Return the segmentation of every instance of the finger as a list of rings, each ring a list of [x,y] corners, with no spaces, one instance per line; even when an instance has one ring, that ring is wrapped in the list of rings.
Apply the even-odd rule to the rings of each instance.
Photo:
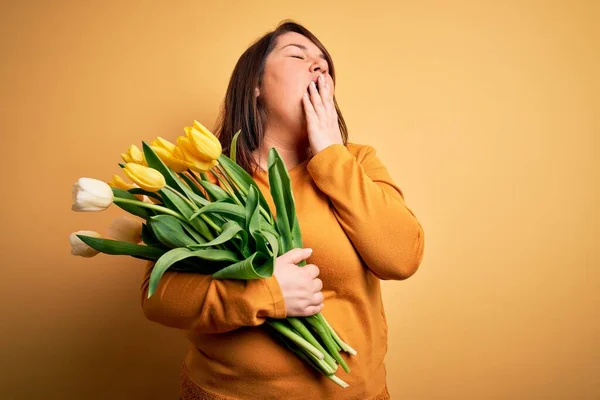
[[[285,262],[293,264],[297,264],[306,259],[309,258],[312,253],[312,249],[308,248],[295,248],[285,253],[281,258]]]
[[[316,278],[313,282],[314,286],[313,285],[313,290],[315,293],[320,292],[323,288],[323,283],[321,279]]]
[[[320,74],[318,81],[318,86],[319,92],[321,96],[322,102],[328,110],[333,104],[332,91],[331,93],[330,87],[327,81],[325,74]]]
[[[310,82],[309,89],[310,99],[317,115],[320,116],[324,113],[325,110],[324,105],[322,101],[321,96],[317,90],[316,84],[312,81]]]
[[[303,94],[303,104],[305,112],[305,116],[308,124],[310,125],[318,120],[318,117],[309,97],[308,93]]]
[[[320,312],[323,307],[323,304],[320,305],[307,307],[304,311],[304,316],[309,316],[314,315]]]
[[[312,298],[312,305],[319,305],[323,303],[324,301],[324,296],[321,291],[317,293],[315,293]]]
[[[306,265],[304,268],[310,279],[316,279],[319,275],[320,271],[318,267],[317,266],[313,264],[308,264],[310,265]]]

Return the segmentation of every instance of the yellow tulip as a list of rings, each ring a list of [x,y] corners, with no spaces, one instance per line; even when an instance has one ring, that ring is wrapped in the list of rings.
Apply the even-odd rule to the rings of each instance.
[[[127,153],[121,154],[122,159],[127,163],[134,163],[142,165],[147,166],[143,153],[136,145],[131,145],[128,150]]]
[[[180,153],[188,164],[189,168],[197,172],[203,172],[207,171],[218,163],[216,160],[208,160],[208,161],[201,159],[196,155],[195,148],[188,137],[182,136],[177,137],[177,147],[176,152]]]
[[[198,121],[194,121],[192,127],[185,127],[186,136],[194,146],[194,153],[201,161],[210,161],[217,160],[222,151],[222,147],[217,137],[212,133]]]
[[[139,188],[139,186],[135,184],[131,184],[126,182],[118,175],[113,175],[112,181],[108,183],[110,187],[121,189],[127,191],[134,188]],[[145,195],[141,195],[137,194],[139,195],[134,195],[138,200],[143,201],[146,197]]]
[[[167,150],[171,153],[173,153],[176,147],[176,145],[160,137],[156,137],[158,138],[154,140],[151,143],[152,146],[161,147],[166,149]]]
[[[128,190],[137,187],[133,184],[130,184],[126,182],[118,175],[113,175],[112,180],[108,183],[111,187],[120,189],[124,190]]]
[[[155,192],[163,188],[166,184],[164,176],[157,170],[134,163],[127,163],[123,169],[128,178],[144,190],[151,192]]]
[[[178,173],[182,172],[190,168],[189,162],[186,162],[184,157],[178,157],[175,151],[178,148],[174,144],[166,140],[159,137],[156,140],[152,141],[150,146],[160,159],[169,167],[175,172]]]

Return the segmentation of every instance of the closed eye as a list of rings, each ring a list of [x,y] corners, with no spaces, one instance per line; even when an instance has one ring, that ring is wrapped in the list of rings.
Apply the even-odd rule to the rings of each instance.
[[[290,57],[295,58],[302,59],[303,61],[304,57],[297,55],[293,55]]]

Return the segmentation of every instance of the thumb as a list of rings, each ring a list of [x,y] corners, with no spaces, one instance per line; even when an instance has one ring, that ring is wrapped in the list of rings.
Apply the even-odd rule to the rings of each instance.
[[[313,250],[309,248],[295,248],[279,257],[285,262],[293,264],[297,264],[311,256]]]

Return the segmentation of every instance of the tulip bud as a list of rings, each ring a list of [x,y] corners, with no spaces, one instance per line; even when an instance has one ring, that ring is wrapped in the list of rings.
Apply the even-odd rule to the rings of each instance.
[[[135,145],[131,145],[128,150],[127,153],[121,154],[122,159],[127,163],[134,163],[146,166],[147,164],[145,160],[143,152]]]
[[[128,190],[137,187],[133,184],[130,184],[126,182],[118,175],[113,175],[112,181],[108,183],[111,187],[120,189],[124,190]]]
[[[193,145],[195,149],[194,152],[197,157],[203,161],[210,161],[217,160],[222,151],[222,147],[217,137],[198,121],[194,121],[192,127],[185,127],[184,130],[186,135]]]
[[[155,192],[163,188],[166,184],[164,176],[157,170],[134,163],[127,163],[123,170],[130,180],[136,184],[141,188],[149,192]]]
[[[121,216],[115,219],[114,219],[108,229],[109,235],[113,238],[120,241],[131,243],[135,244],[141,242],[142,222],[136,219],[126,216]]]
[[[161,147],[167,150],[171,153],[173,153],[176,147],[176,145],[166,140],[161,137],[156,137],[158,138],[154,140],[150,143],[152,147],[153,146],[157,147]]]
[[[188,162],[185,161],[185,159],[180,159],[175,156],[175,154],[164,147],[151,145],[152,150],[154,151],[159,158],[163,161],[165,165],[172,169],[174,172],[179,173],[185,171],[190,167]]]
[[[113,193],[111,187],[105,182],[95,179],[82,177],[72,186],[72,211],[101,211],[109,207],[113,201]]]
[[[218,163],[216,160],[207,161],[199,158],[196,154],[196,150],[194,146],[188,137],[184,136],[179,136],[177,139],[177,148],[176,152],[179,151],[183,155],[184,159],[188,162],[189,168],[195,171],[199,172],[203,172],[207,171]]]
[[[109,182],[109,186],[127,191],[134,188],[139,188],[139,186],[135,184],[131,184],[126,182],[118,175],[113,175],[113,179]],[[145,201],[146,196],[137,194],[135,195],[134,195],[137,199],[141,201]]]
[[[88,258],[96,255],[100,252],[92,248],[82,241],[77,235],[89,236],[97,238],[103,237],[97,232],[93,231],[79,230],[81,231],[74,232],[70,234],[69,238],[71,246],[71,254],[74,255]]]

